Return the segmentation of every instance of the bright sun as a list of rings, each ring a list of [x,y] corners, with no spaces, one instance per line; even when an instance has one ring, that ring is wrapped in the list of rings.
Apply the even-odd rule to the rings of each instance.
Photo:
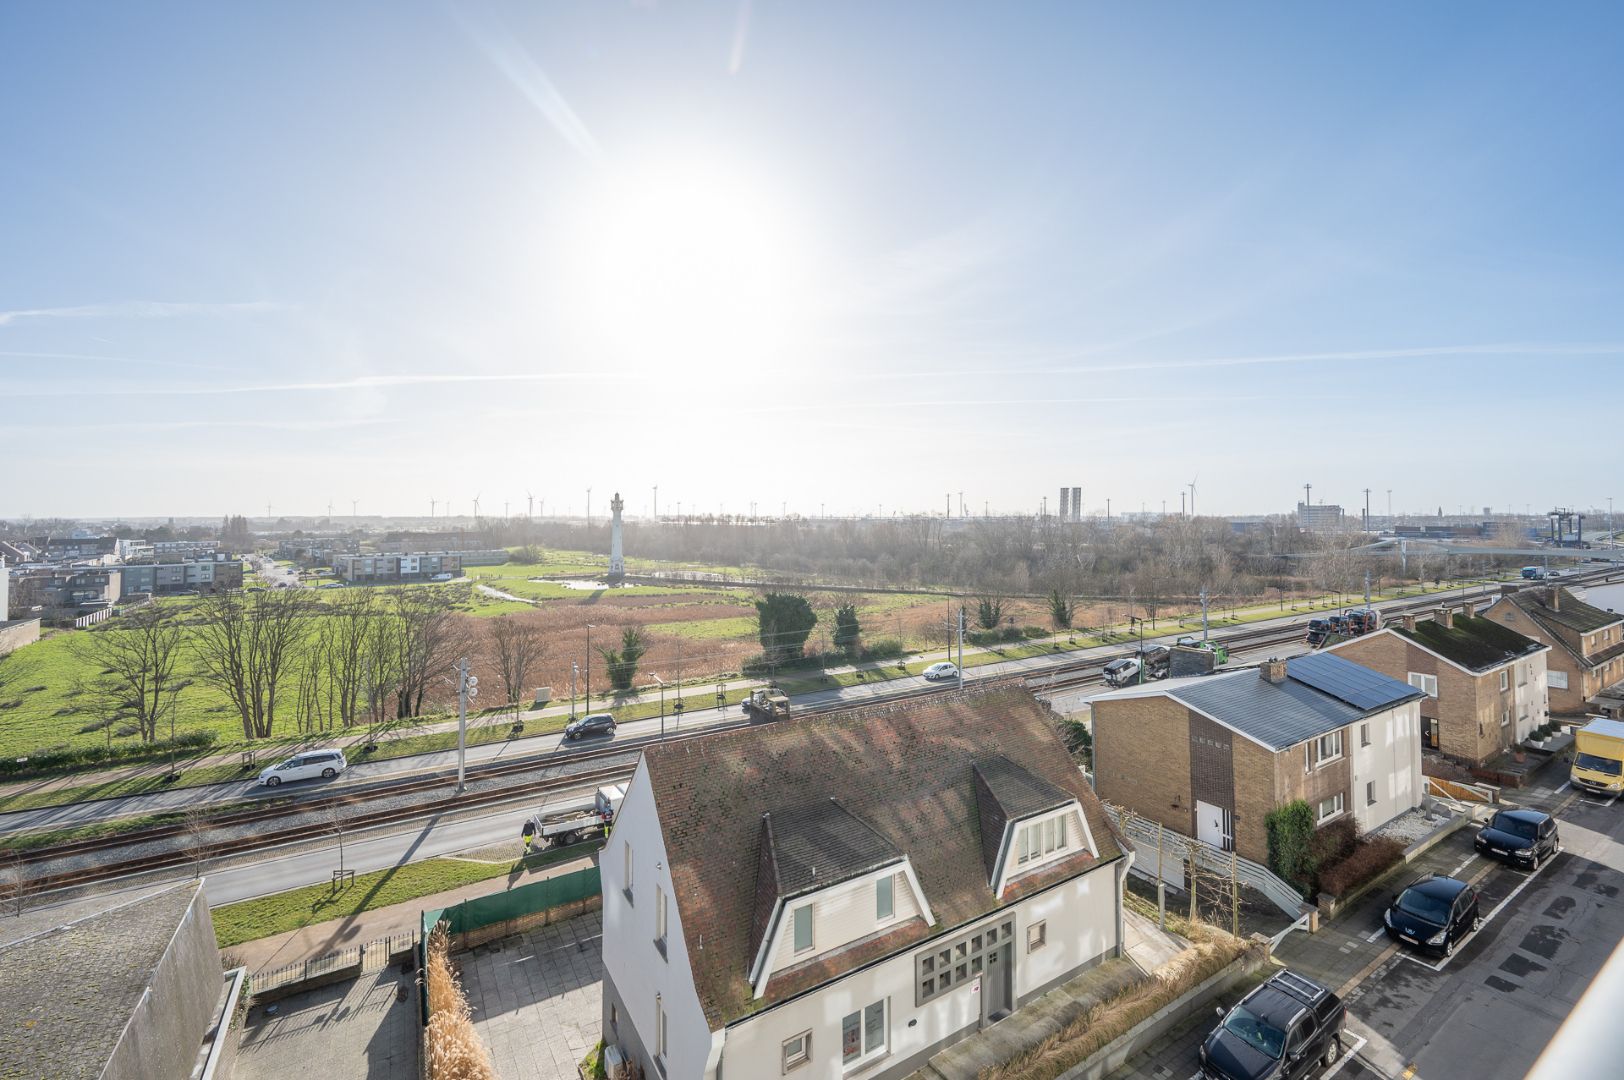
[[[780,365],[805,294],[799,251],[787,216],[750,178],[716,169],[668,168],[643,172],[604,189],[584,217],[575,250],[579,256],[579,311],[592,344],[608,353],[617,366],[634,371],[719,376]]]

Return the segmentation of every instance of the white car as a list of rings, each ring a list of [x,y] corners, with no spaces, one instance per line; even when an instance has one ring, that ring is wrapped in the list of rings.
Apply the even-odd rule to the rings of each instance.
[[[275,787],[285,782],[316,778],[333,778],[347,770],[347,761],[342,751],[334,750],[321,750],[300,754],[262,770],[258,778],[258,784],[267,787]]]
[[[956,679],[959,673],[958,669],[954,664],[947,662],[939,662],[931,665],[924,670],[922,674],[925,679],[932,681],[946,679]]]

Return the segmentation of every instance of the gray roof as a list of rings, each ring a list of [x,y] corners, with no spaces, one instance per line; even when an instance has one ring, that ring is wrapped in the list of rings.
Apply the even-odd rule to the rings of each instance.
[[[0,1077],[94,1078],[101,1074],[201,884],[188,883],[130,902],[107,907],[99,913],[0,946],[0,1009],[7,1019],[0,1027]]]
[[[1281,751],[1401,703],[1424,696],[1423,692],[1332,654],[1321,653],[1289,660],[1286,680],[1277,684],[1268,681],[1251,669],[1197,679],[1167,688],[1166,694],[1275,751]]]
[[[809,806],[763,814],[763,822],[779,897],[786,898],[848,880],[902,859],[902,852],[878,832],[840,806],[833,798]]]
[[[1025,769],[1002,757],[997,757],[974,763],[973,769],[981,778],[989,794],[996,799],[1007,820],[1019,819],[1052,810],[1076,801],[1075,796],[1054,784],[1033,775]]]

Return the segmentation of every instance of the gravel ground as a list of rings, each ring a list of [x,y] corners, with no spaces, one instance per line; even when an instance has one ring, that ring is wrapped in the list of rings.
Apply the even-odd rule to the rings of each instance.
[[[1451,819],[1446,816],[1429,816],[1423,809],[1415,808],[1392,820],[1375,831],[1376,835],[1388,837],[1397,841],[1406,847],[1422,839],[1435,829],[1447,823]]]
[[[622,755],[584,760],[572,760],[487,779],[471,778],[466,789],[472,793],[511,789],[518,800],[536,783],[622,764],[635,765],[641,751],[631,749]],[[183,834],[146,841],[133,841],[113,850],[119,860],[187,849],[188,839]],[[309,825],[312,845],[328,844],[330,831],[324,811],[302,812],[292,811],[276,821],[276,828]],[[433,804],[443,799],[447,789],[414,792],[367,801],[366,812]],[[107,849],[68,856],[39,865],[58,872],[106,862],[110,856]],[[265,821],[209,829],[207,843],[217,845],[265,831]],[[210,856],[210,866],[231,865],[263,858],[262,850],[222,858]],[[98,884],[52,894],[58,899],[105,886]],[[481,814],[493,812],[493,804],[483,804],[467,812]],[[173,876],[176,868],[170,867],[153,873]],[[401,823],[395,822],[377,828],[396,829]],[[130,879],[120,879],[120,886],[131,885]],[[369,830],[356,830],[353,836],[360,837]],[[448,820],[458,816],[455,810],[446,815]]]

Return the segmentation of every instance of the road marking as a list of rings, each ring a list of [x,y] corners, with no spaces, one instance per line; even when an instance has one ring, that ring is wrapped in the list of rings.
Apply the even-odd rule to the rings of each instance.
[[[1571,783],[1571,780],[1564,782],[1559,788],[1555,789],[1554,794],[1559,795],[1570,787]]]
[[[1412,1063],[1406,1067],[1402,1073],[1403,1080],[1412,1080],[1416,1072],[1416,1067],[1414,1063]]]
[[[1542,863],[1539,868],[1527,874],[1521,882],[1486,915],[1482,917],[1478,928],[1472,931],[1457,944],[1455,953],[1440,959],[1435,965],[1413,955],[1408,949],[1401,949],[1398,955],[1402,958],[1434,971],[1441,972],[1460,951],[1472,940],[1521,892],[1540,874],[1554,862],[1555,854],[1551,858]],[[1556,854],[1560,854],[1564,849],[1558,846]]]
[[[1478,855],[1474,853],[1448,873],[1447,877],[1458,877],[1461,872],[1471,863],[1477,859]]]
[[[1321,1080],[1328,1080],[1335,1075],[1366,1045],[1368,1040],[1362,1036],[1358,1036],[1356,1042],[1350,1047],[1345,1049],[1339,1060],[1322,1074]]]
[[[1379,927],[1362,937],[1366,942],[1373,943],[1379,938],[1383,936],[1386,932],[1385,925]]]

